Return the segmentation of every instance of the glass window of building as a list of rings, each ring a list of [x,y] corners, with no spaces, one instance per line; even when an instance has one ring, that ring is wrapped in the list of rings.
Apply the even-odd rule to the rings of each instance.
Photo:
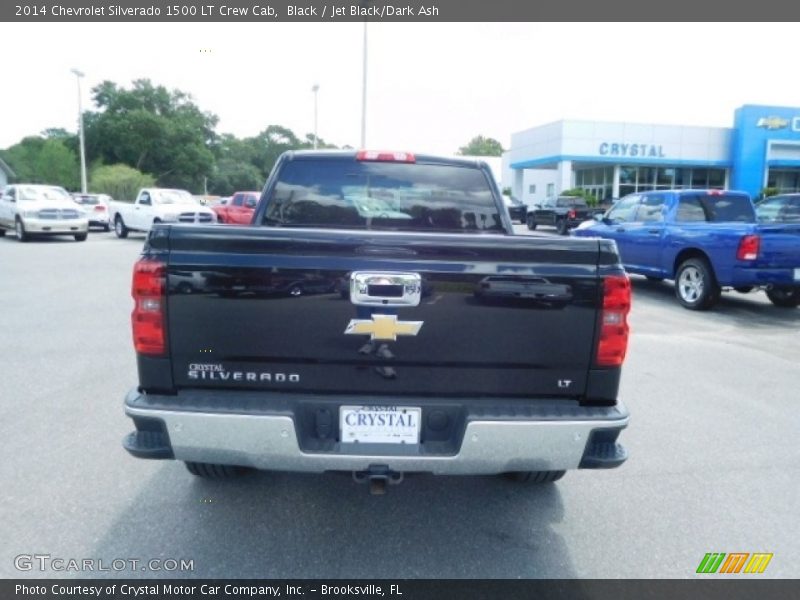
[[[708,187],[712,189],[723,189],[725,186],[725,171],[721,169],[708,169]]]

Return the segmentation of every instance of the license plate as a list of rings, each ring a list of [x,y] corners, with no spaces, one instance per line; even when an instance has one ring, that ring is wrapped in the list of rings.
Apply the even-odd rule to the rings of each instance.
[[[419,444],[421,413],[421,408],[417,407],[369,406],[341,406],[340,411],[340,422],[341,442],[346,443],[364,443]]]
[[[800,281],[800,268],[795,268],[794,271],[794,280],[796,281]]]

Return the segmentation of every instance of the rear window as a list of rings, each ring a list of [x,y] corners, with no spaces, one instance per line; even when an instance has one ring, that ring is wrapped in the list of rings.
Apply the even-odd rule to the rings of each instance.
[[[73,199],[78,203],[84,205],[95,205],[99,204],[99,199],[95,196],[77,196]]]
[[[476,168],[430,164],[357,161],[351,158],[333,160],[315,159],[297,159],[283,164],[278,181],[269,200],[264,219],[264,225],[421,231],[503,232],[503,225],[488,182],[482,171]]]
[[[680,196],[676,219],[679,222],[755,222],[755,212],[750,198],[744,195],[723,193],[721,194],[685,194]]]

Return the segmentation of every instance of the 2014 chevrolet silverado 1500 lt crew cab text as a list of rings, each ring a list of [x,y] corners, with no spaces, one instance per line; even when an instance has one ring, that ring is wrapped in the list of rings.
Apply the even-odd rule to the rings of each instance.
[[[485,162],[395,153],[308,151],[286,153],[279,159],[266,184],[251,226],[231,228],[161,224],[152,229],[133,274],[133,333],[140,383],[126,396],[125,409],[136,427],[123,443],[134,457],[181,459],[195,476],[224,477],[247,468],[306,472],[349,471],[378,490],[409,472],[444,474],[510,474],[522,480],[555,481],[568,469],[617,467],[627,456],[617,437],[628,422],[628,412],[616,396],[627,345],[630,286],[611,240],[515,237],[495,182]],[[247,293],[288,280],[342,281],[349,281],[349,295],[332,286],[324,293],[298,295]],[[240,282],[235,295],[227,282]]]

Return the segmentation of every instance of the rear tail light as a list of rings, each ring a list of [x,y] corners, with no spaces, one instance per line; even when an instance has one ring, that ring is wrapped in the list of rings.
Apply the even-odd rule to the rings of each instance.
[[[102,205],[97,205],[94,207],[94,211],[98,212],[102,212],[106,210],[106,207]]]
[[[372,151],[362,150],[356,154],[356,160],[361,161],[401,162],[414,163],[415,161],[415,154],[404,152]]]
[[[152,355],[163,355],[165,351],[165,289],[166,267],[164,263],[156,260],[144,258],[136,262],[133,270],[132,294],[135,304],[132,314],[132,323],[134,347],[137,353]]]
[[[576,211],[573,209],[572,209],[568,211],[567,215],[568,219],[575,219],[576,217]]]
[[[737,251],[737,260],[753,260],[757,259],[760,248],[760,237],[757,235],[745,235],[740,241]]]
[[[617,367],[622,365],[625,357],[628,343],[629,329],[627,322],[627,318],[631,305],[631,290],[629,278],[625,275],[615,275],[604,278],[603,283],[603,305],[601,315],[601,324],[597,350],[596,365],[603,367]]]

